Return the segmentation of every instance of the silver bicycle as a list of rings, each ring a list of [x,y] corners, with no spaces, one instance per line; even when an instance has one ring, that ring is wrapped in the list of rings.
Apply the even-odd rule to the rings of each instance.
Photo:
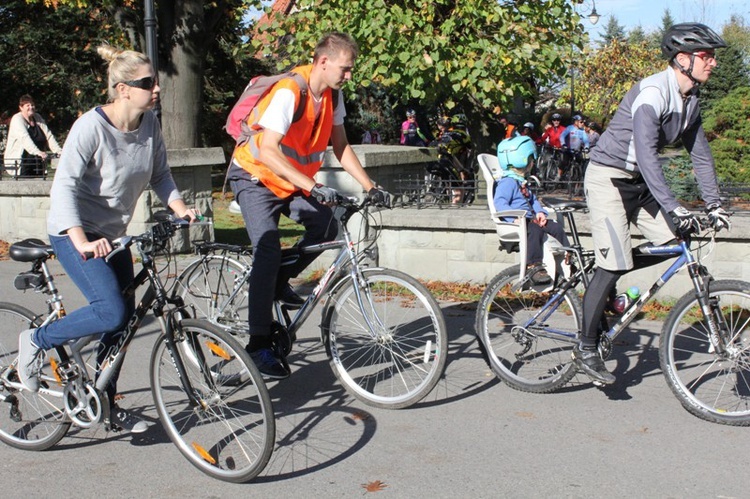
[[[338,240],[307,246],[282,249],[282,265],[292,263],[299,255],[337,249],[338,254],[304,304],[295,314],[279,301],[274,306],[276,321],[272,337],[277,354],[285,362],[296,338],[296,333],[319,302],[323,301],[320,333],[335,374],[349,393],[371,406],[394,409],[408,407],[423,399],[437,384],[444,371],[447,354],[447,332],[441,309],[427,289],[416,279],[400,271],[368,266],[377,256],[377,235],[370,225],[369,202],[340,198],[335,214],[340,227]],[[203,317],[233,334],[247,335],[247,283],[252,265],[252,252],[249,247],[206,242],[196,243],[198,258],[181,273],[173,289],[175,295],[181,297],[196,317]],[[346,225],[355,213],[360,213],[370,235],[362,241],[354,241]]]

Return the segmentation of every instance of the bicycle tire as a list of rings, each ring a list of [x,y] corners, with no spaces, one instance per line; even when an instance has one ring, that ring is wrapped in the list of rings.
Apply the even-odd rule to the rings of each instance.
[[[71,424],[65,413],[62,389],[53,374],[48,359],[43,365],[41,377],[41,389],[37,394],[0,382],[0,440],[13,447],[24,450],[41,451],[51,448],[65,436]],[[19,332],[38,325],[35,314],[22,306],[10,303],[0,303],[0,321],[8,331]],[[4,373],[17,357],[17,335],[6,335],[7,340],[0,342],[0,373]],[[17,372],[7,373],[11,381],[20,383]]]
[[[175,334],[177,350],[193,390],[200,403],[198,407],[192,407],[185,391],[166,337],[162,334],[154,346],[150,364],[151,387],[156,408],[163,426],[172,441],[189,462],[209,476],[228,482],[243,483],[251,480],[263,471],[269,460],[275,444],[275,421],[271,400],[261,374],[244,349],[233,336],[221,328],[204,320],[184,319],[177,324]]]
[[[750,352],[746,351],[750,339],[750,283],[736,280],[721,280],[710,283],[710,298],[718,300],[724,320],[729,328],[728,336],[732,343],[728,346],[729,353],[723,355],[713,352],[708,336],[708,328],[694,292],[684,295],[673,307],[663,327],[659,350],[661,367],[670,388],[685,409],[699,418],[716,423],[739,426],[750,426]]]
[[[564,301],[545,316],[545,327],[564,332],[567,336],[538,328],[523,327],[542,307],[553,294],[542,291],[543,287],[524,284],[517,290],[512,289],[519,286],[519,269],[517,265],[504,270],[491,280],[481,298],[476,312],[475,329],[491,369],[500,379],[513,388],[524,392],[547,393],[557,390],[570,381],[577,373],[572,358],[572,351],[577,342],[577,335],[582,326],[582,307],[580,299],[573,289],[564,294]]]
[[[173,294],[180,296],[194,318],[205,318],[210,322],[236,335],[248,335],[247,288],[244,284],[246,274],[250,269],[250,265],[224,255],[209,255],[193,262],[180,274],[173,288]],[[234,290],[239,286],[244,286],[240,289]]]
[[[569,172],[568,193],[569,198],[580,196],[583,192],[583,167],[581,161],[575,158],[571,163]]]
[[[429,291],[414,278],[396,270],[376,268],[362,270],[362,282],[366,282],[369,296],[363,296],[363,301],[379,324],[376,337],[372,335],[359,305],[354,282],[349,278],[333,291],[325,308],[321,328],[322,335],[334,374],[349,393],[370,406],[388,409],[401,409],[417,403],[430,393],[443,374],[447,357],[447,332],[441,309]]]

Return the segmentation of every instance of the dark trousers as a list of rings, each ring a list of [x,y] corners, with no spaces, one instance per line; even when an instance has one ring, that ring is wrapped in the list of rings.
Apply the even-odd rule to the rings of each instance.
[[[545,235],[549,235],[555,238],[563,246],[570,246],[564,230],[564,226],[552,220],[548,220],[543,228],[531,220],[527,220],[527,265],[541,263],[543,259],[543,242]]]
[[[229,175],[230,185],[242,212],[248,234],[253,246],[253,264],[249,279],[248,301],[249,327],[249,335],[269,335],[271,330],[273,302],[278,289],[282,288],[291,277],[295,277],[318,257],[319,253],[301,255],[298,261],[292,265],[281,267],[281,248],[279,226],[280,215],[282,214],[303,225],[306,230],[298,245],[315,244],[335,239],[338,227],[333,217],[332,209],[299,192],[285,199],[281,199],[239,167],[231,163]]]

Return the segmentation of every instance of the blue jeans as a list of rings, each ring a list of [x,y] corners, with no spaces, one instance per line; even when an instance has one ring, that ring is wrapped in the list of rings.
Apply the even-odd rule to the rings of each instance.
[[[101,258],[84,260],[68,236],[49,236],[57,258],[73,282],[83,294],[89,305],[74,311],[62,318],[38,329],[33,338],[35,344],[46,350],[63,344],[71,340],[98,333],[103,333],[98,359],[100,363],[110,345],[116,342],[130,315],[135,309],[135,297],[125,300],[121,291],[135,280],[131,252],[127,250],[118,253],[108,262]],[[116,381],[119,373],[116,373],[108,392],[112,403],[116,392]],[[101,237],[88,233],[89,240],[97,239]]]
[[[302,255],[295,264],[281,268],[281,245],[278,225],[281,213],[304,226],[306,230],[298,245],[314,244],[333,240],[337,234],[338,226],[333,217],[332,209],[299,192],[282,200],[261,183],[253,180],[249,174],[230,162],[229,180],[236,199],[241,208],[247,231],[253,246],[253,264],[248,281],[249,285],[248,296],[249,334],[254,336],[269,335],[273,318],[272,307],[276,292],[282,288],[291,277],[295,277],[317,257],[319,253]]]

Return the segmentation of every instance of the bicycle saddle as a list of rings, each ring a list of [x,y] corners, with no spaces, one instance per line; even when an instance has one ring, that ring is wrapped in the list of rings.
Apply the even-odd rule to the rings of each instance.
[[[12,260],[23,262],[31,262],[41,259],[45,259],[55,255],[52,247],[40,239],[31,238],[12,244],[9,249],[9,254]]]
[[[585,201],[569,200],[547,197],[541,199],[545,205],[555,210],[569,209],[576,210],[583,210],[587,209],[587,205]]]

